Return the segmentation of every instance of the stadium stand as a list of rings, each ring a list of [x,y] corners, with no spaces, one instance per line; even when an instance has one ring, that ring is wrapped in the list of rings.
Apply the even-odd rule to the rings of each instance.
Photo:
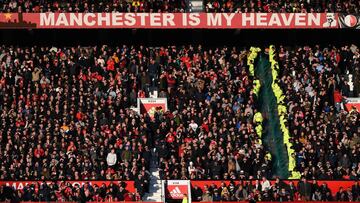
[[[149,167],[151,139],[155,139],[162,165],[164,177],[202,179],[212,177],[217,179],[256,176],[260,177],[267,171],[266,176],[271,176],[269,162],[265,156],[266,152],[260,143],[255,142],[257,137],[253,123],[254,108],[252,88],[252,82],[246,71],[246,52],[227,48],[220,48],[207,50],[200,47],[163,47],[156,49],[145,47],[129,47],[125,46],[113,48],[107,46],[86,48],[79,47],[67,48],[34,47],[28,48],[2,47],[2,108],[2,139],[1,166],[10,170],[0,172],[1,179],[25,179],[46,180],[51,178],[60,180],[97,179],[108,179],[133,180],[141,172],[145,174]],[[137,97],[146,97],[153,86],[159,86],[159,97],[168,97],[169,111],[152,122],[144,115],[137,116],[128,109],[135,105]],[[205,171],[211,166],[204,166],[211,159],[217,171]],[[187,164],[194,162],[192,172],[188,172]],[[240,166],[245,169],[239,171]]]
[[[159,150],[164,178],[219,179],[232,179],[240,177],[272,176],[265,150],[260,143],[256,143],[257,137],[252,119],[256,113],[252,79],[246,67],[247,51],[224,47],[212,49],[205,49],[201,47],[162,47],[158,48],[121,46],[113,48],[105,45],[101,47],[77,47],[65,48],[35,47],[23,48],[1,46],[2,130],[2,158],[1,166],[10,170],[1,172],[1,179],[47,179],[51,177],[62,180],[75,179],[113,179],[130,180],[149,169],[150,146],[153,138]],[[330,174],[335,179],[351,178],[358,179],[359,173],[357,153],[359,149],[358,129],[359,117],[357,112],[347,113],[333,95],[333,90],[338,89],[345,96],[358,93],[359,50],[354,45],[340,48],[326,47],[280,48],[279,61],[283,69],[280,77],[281,85],[286,90],[286,101],[289,105],[289,126],[291,130],[297,161],[297,168],[309,178],[329,179],[326,174],[330,168],[338,168]],[[159,90],[159,96],[169,98],[169,111],[153,122],[145,115],[137,115],[128,108],[135,106],[137,97],[145,97],[156,85]],[[355,89],[351,91],[346,81],[349,75],[354,75]],[[32,172],[28,170],[32,167],[37,168]],[[249,158],[243,164],[243,157]],[[93,144],[100,144],[96,149]],[[192,161],[191,169],[187,168]],[[314,162],[321,164],[315,167]],[[268,171],[265,175],[260,171]],[[328,141],[329,145],[321,144]]]
[[[358,47],[353,46],[335,47],[322,47],[318,46],[312,47],[300,47],[296,50],[290,50],[284,47],[280,48],[279,59],[282,69],[282,74],[278,77],[281,85],[285,91],[286,98],[284,100],[288,107],[289,112],[287,120],[290,131],[293,147],[296,153],[292,154],[296,157],[296,167],[307,179],[345,179],[358,180],[360,176],[359,153],[360,147],[359,132],[360,134],[359,112],[352,109],[345,110],[342,97],[359,96],[359,80],[360,56]],[[351,83],[353,76],[357,81],[353,84]]]
[[[171,203],[228,202],[360,202],[360,52],[358,41],[360,25],[360,0],[84,0],[0,0],[0,202],[167,202]]]
[[[275,80],[283,90],[287,107],[288,126],[296,162],[295,170],[305,179],[292,187],[282,183],[271,184],[266,180],[275,178],[270,153],[262,144],[261,137],[256,128],[262,121],[257,119],[258,103],[258,78],[249,62],[254,58],[252,49],[234,47],[172,46],[156,47],[134,46],[52,47],[18,47],[5,45],[0,48],[1,125],[0,148],[0,180],[25,180],[38,181],[35,193],[31,186],[15,191],[3,185],[1,192],[20,200],[39,201],[62,200],[66,201],[91,200],[138,200],[149,188],[149,171],[152,147],[156,147],[161,179],[222,180],[244,180],[244,185],[227,185],[218,189],[192,190],[197,201],[233,201],[241,199],[268,200],[333,200],[349,201],[359,198],[358,186],[330,193],[324,188],[312,189],[304,180],[360,180],[359,148],[359,113],[342,105],[342,97],[359,95],[359,49],[355,45],[345,46],[326,46],[278,47],[275,57],[280,69]],[[156,112],[154,121],[147,114],[139,115],[131,110],[138,98],[147,97],[154,88],[159,91],[159,97],[168,98],[168,112]],[[43,180],[135,180],[136,193],[129,196],[120,186],[74,186],[65,183],[41,186]],[[256,180],[255,185],[264,185],[268,190],[245,185],[246,180]]]

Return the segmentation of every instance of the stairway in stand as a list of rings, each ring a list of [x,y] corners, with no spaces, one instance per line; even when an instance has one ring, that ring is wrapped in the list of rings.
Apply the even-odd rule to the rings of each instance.
[[[157,165],[157,159],[155,151],[155,149],[153,149],[152,152],[152,157],[150,167],[150,176],[151,174],[149,188],[149,193],[145,193],[144,198],[143,196],[143,201],[150,202],[162,202],[163,197],[162,190],[162,180],[160,180],[159,169]]]

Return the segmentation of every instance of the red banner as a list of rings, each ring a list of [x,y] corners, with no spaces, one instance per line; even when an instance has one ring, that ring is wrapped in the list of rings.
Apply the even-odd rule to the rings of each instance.
[[[334,195],[338,192],[340,187],[343,187],[344,189],[351,188],[355,183],[355,181],[324,181],[318,180],[317,182],[319,186],[320,185],[325,182],[332,193]],[[229,185],[230,181],[215,181],[208,180],[204,181],[191,181],[191,186],[193,187],[196,185],[201,188],[204,188],[205,185],[211,186],[209,185],[214,184],[218,187],[220,186],[222,182],[226,183],[226,185]],[[293,180],[294,185],[297,186],[298,182],[297,180]],[[287,184],[289,184],[290,181],[288,180],[283,181]],[[271,179],[270,183],[273,184],[276,182],[272,180]],[[234,181],[236,184],[240,182],[238,181]],[[308,182],[311,183],[311,181]]]
[[[99,187],[103,184],[104,184],[107,186],[111,184],[109,183],[118,184],[121,182],[125,182],[126,186],[126,190],[133,193],[134,191],[135,193],[134,182],[135,181],[92,181],[88,180],[90,181],[64,181],[64,182],[72,184],[73,186],[77,185],[77,184],[81,186],[88,182],[91,185],[98,185]],[[44,182],[42,181],[6,181],[0,180],[0,185],[4,185],[12,187],[18,190],[19,190],[23,189],[25,185],[29,185],[38,183],[42,184]],[[44,181],[48,184],[49,184],[55,181]],[[62,181],[57,181],[55,182],[59,183]]]
[[[56,28],[60,29],[67,28],[72,29],[97,28],[151,28],[174,29],[182,28],[215,29],[257,29],[261,28],[280,29],[292,29],[297,28],[306,29],[339,28],[338,21],[338,14],[334,13],[0,13],[0,28],[28,28],[51,29]]]
[[[183,199],[185,193],[188,196],[186,197],[190,197],[190,181],[188,180],[168,180],[166,186],[166,197],[172,199]]]
[[[346,108],[349,112],[352,111],[357,110],[355,111],[360,112],[360,98],[346,98],[345,100],[345,104]]]
[[[138,110],[140,114],[142,114],[146,113],[153,119],[156,112],[160,113],[165,113],[167,110],[167,99],[165,98],[138,98]]]

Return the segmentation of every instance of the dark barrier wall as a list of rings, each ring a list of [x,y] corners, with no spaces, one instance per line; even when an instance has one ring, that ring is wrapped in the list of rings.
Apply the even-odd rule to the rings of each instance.
[[[65,45],[70,46],[79,45],[89,45],[110,44],[119,43],[117,44],[129,43],[137,45],[142,44],[150,46],[165,45],[201,44],[211,46],[220,45],[259,46],[268,46],[270,43],[276,45],[303,45],[322,44],[327,45],[329,44],[340,45],[359,42],[358,37],[360,34],[360,30],[348,30],[344,29],[334,30],[257,30],[214,30],[206,29],[200,30],[190,29],[168,30],[121,29],[105,30],[93,29],[91,30],[0,30],[1,43],[9,45]]]

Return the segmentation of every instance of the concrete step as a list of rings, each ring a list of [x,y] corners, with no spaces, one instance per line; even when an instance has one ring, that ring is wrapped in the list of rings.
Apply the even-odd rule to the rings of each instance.
[[[161,195],[161,189],[150,189],[149,192],[151,194],[155,194],[160,193]]]
[[[152,176],[151,174],[150,181],[151,181],[155,182],[161,179],[158,177]]]
[[[160,198],[161,200],[161,194],[155,194],[157,195],[152,195],[148,197],[150,198]]]
[[[159,175],[159,170],[158,169],[151,171],[151,170],[150,168],[150,173],[153,175]]]
[[[162,191],[161,186],[162,186],[159,174],[159,169],[156,164],[155,150],[153,148],[153,154],[150,167],[150,184],[149,193],[147,193],[142,197],[143,201],[150,202],[161,202],[163,198],[162,197]]]
[[[143,201],[147,202],[161,202],[161,198],[150,198]]]

